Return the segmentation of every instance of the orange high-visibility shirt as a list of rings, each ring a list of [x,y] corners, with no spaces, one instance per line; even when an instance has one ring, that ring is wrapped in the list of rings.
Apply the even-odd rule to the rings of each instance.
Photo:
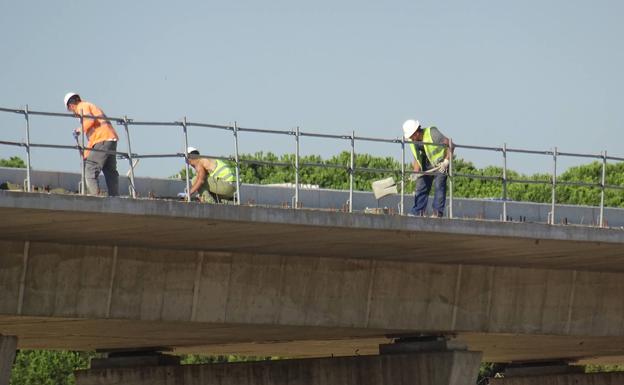
[[[106,120],[106,116],[102,110],[90,102],[82,101],[77,104],[76,112],[78,116],[83,115],[82,128],[88,139],[88,144],[84,154],[85,159],[89,154],[91,149],[96,144],[105,141],[114,140],[118,139],[117,133],[108,120]],[[104,118],[91,118],[86,116],[101,116]]]

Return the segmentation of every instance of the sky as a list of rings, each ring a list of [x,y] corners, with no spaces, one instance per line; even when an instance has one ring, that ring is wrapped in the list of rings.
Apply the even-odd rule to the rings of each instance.
[[[0,1],[0,107],[63,112],[62,95],[71,90],[101,107],[109,115],[149,121],[176,121],[186,117],[189,121],[286,130],[299,126],[302,131],[393,138],[401,136],[401,123],[408,118],[418,119],[425,125],[435,125],[457,144],[548,150],[556,146],[560,151],[624,156],[624,119],[621,113],[624,86],[623,1],[536,0],[363,1],[139,1]],[[185,144],[179,127],[141,127],[131,127],[132,151],[138,153],[182,153]],[[79,124],[75,119],[32,117],[31,140],[38,143],[72,144],[71,130]],[[229,156],[235,152],[231,133],[191,127],[189,134],[191,144],[206,154]],[[294,152],[294,137],[241,133],[240,152],[270,151],[278,154]],[[79,171],[80,161],[75,151],[34,149],[31,160],[35,169]],[[135,172],[140,176],[168,177],[183,167],[182,159],[143,160]],[[0,112],[0,140],[25,140],[24,116]],[[551,158],[511,154],[508,166],[522,172],[551,172]],[[302,154],[332,155],[348,149],[348,142],[302,138]],[[502,164],[502,154],[458,149],[457,155],[480,166]],[[356,142],[356,151],[399,158],[401,149],[395,145]],[[0,145],[0,158],[25,154],[23,149]],[[564,158],[558,161],[560,169],[588,161]],[[126,150],[127,139],[120,129],[119,150]],[[126,173],[127,164],[119,163],[120,172]]]

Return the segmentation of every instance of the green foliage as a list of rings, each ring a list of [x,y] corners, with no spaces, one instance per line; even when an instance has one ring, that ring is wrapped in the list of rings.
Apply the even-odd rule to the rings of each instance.
[[[489,383],[489,378],[495,378],[499,372],[503,370],[502,364],[482,362],[480,366],[476,385],[484,385]]]
[[[169,177],[171,179],[186,180],[186,167],[183,167],[178,173]],[[193,167],[189,165],[189,175],[191,180],[194,178],[195,174],[194,168]]]
[[[67,351],[27,350],[22,350],[17,353],[11,376],[10,385],[75,385],[74,370],[88,368],[90,358],[94,356],[94,353],[87,353]]]
[[[619,372],[624,371],[624,365],[602,365],[593,364],[589,365],[585,365],[585,372],[588,373],[609,372]]]
[[[215,356],[192,354],[181,356],[181,364],[185,365],[190,364],[202,364],[217,363],[240,362],[265,361],[279,358],[275,357],[261,357],[249,356],[227,355],[219,355]]]
[[[25,163],[20,157],[14,156],[7,159],[0,159],[0,167],[21,168],[26,168],[26,164]]]
[[[349,189],[349,176],[346,168],[350,165],[350,152],[342,152],[325,160],[317,155],[300,156],[300,183],[317,185],[322,188]],[[284,164],[280,166],[243,162],[241,166],[240,174],[242,183],[266,184],[283,183],[295,183],[295,157],[292,153],[278,156],[270,152],[268,153],[259,152],[254,154],[245,154],[239,157],[243,160],[254,160],[262,162],[275,162]],[[367,168],[397,170],[393,172],[378,173],[359,171],[354,175],[354,190],[369,190],[371,181],[392,175],[396,179],[400,179],[400,164],[390,157],[382,158],[360,153],[355,159],[355,168]],[[328,168],[315,166],[319,164],[333,166]]]

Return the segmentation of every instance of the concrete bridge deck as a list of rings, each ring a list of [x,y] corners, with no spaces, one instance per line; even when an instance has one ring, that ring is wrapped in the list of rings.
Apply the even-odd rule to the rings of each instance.
[[[467,343],[471,349],[483,351],[485,360],[502,361],[563,358],[608,360],[624,354],[624,246],[624,231],[586,227],[421,218],[237,206],[214,206],[180,202],[0,192],[0,301],[0,334],[18,335],[21,348],[60,348],[83,349],[152,346],[169,346],[180,352],[224,353],[229,352],[258,355],[311,356],[376,353],[377,346],[389,337],[422,333],[448,333]]]
[[[0,192],[0,213],[6,220],[1,223],[2,239],[102,245],[135,246],[176,249],[222,251],[226,252],[370,259],[438,263],[481,264],[489,265],[603,271],[624,271],[624,230],[587,227],[461,219],[431,218],[347,213],[316,210],[296,210],[245,206],[207,205],[158,200],[145,200],[4,192]]]

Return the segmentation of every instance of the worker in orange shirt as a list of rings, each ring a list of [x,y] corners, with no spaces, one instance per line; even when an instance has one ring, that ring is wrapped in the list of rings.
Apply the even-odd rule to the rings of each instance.
[[[82,126],[74,129],[74,135],[80,135],[83,131],[88,139],[88,143],[84,152],[83,156],[85,160],[85,178],[87,191],[89,195],[98,195],[99,191],[97,179],[101,171],[104,173],[106,183],[109,196],[119,196],[118,187],[119,176],[116,165],[116,154],[118,137],[116,132],[108,119],[102,110],[90,102],[82,101],[79,95],[73,91],[65,95],[64,100],[66,108],[77,116],[85,116],[82,120]],[[92,151],[92,149],[97,150],[102,151]]]

